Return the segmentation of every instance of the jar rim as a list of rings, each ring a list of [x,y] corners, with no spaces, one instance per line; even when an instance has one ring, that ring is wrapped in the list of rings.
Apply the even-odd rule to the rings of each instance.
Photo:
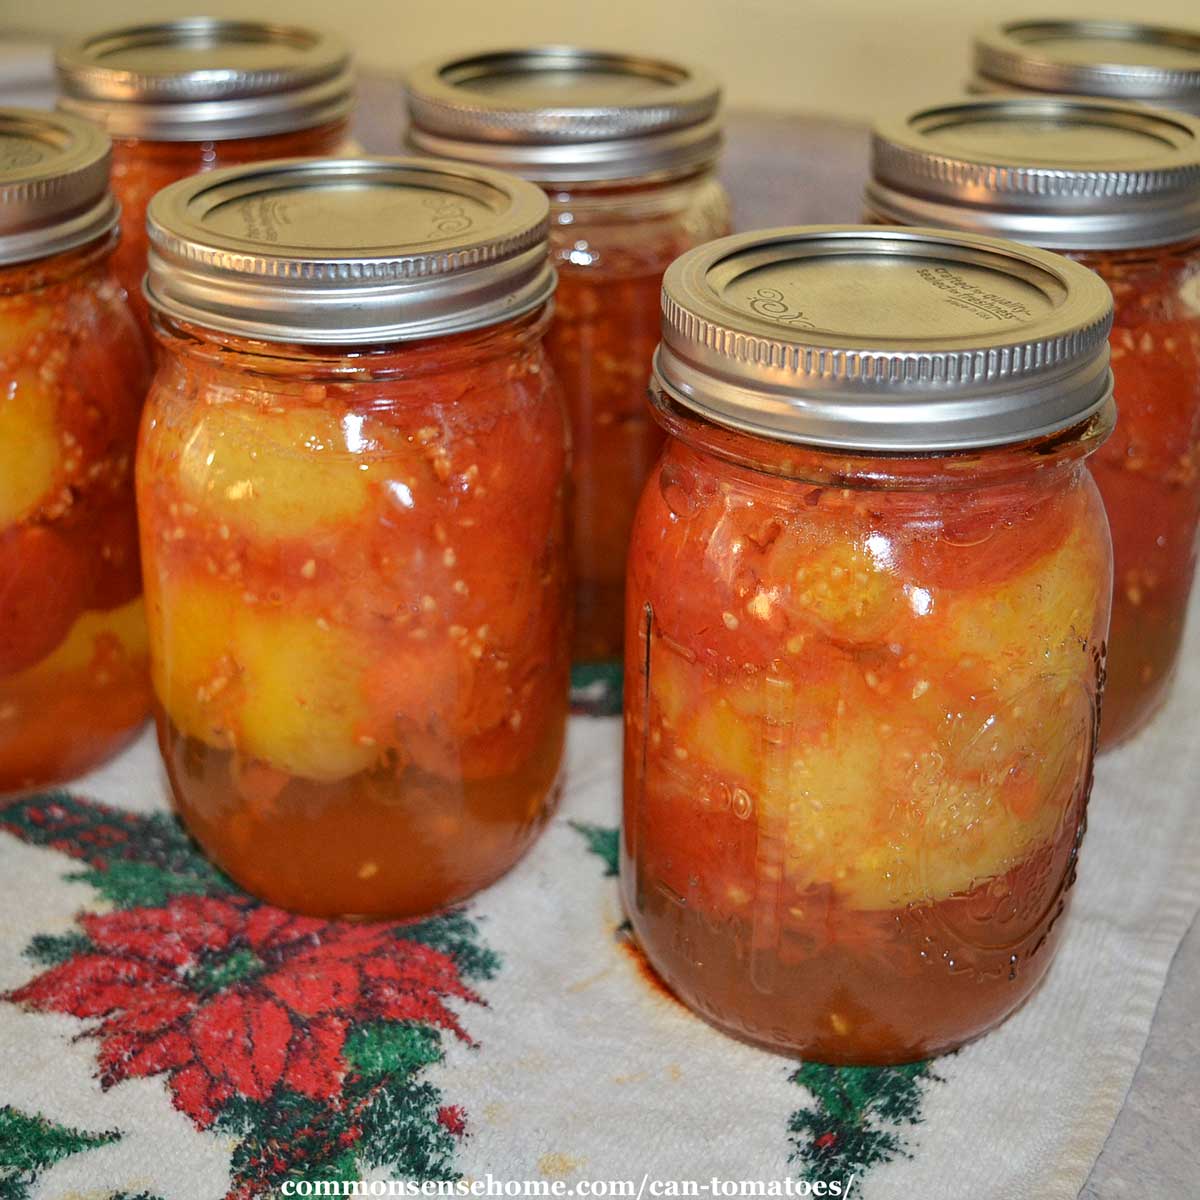
[[[931,229],[878,226],[809,226],[760,231],[723,238],[685,253],[665,273],[662,297],[662,339],[654,360],[654,378],[683,404],[721,424],[780,441],[871,451],[938,452],[1020,442],[1077,424],[1106,405],[1112,390],[1108,342],[1113,310],[1111,292],[1093,271],[1048,251],[995,239]]]
[[[1200,121],[1184,114],[1092,97],[995,95],[934,103],[877,123],[872,133],[871,170],[865,193],[866,205],[884,221],[943,227],[997,236],[1062,250],[1130,249],[1182,242],[1200,234]]]
[[[546,45],[445,56],[422,63],[407,75],[405,85],[410,124],[406,142],[417,151],[447,158],[480,162],[542,184],[603,182],[684,174],[715,162],[722,143],[719,84],[704,70],[667,59],[581,46]]]
[[[63,253],[99,239],[116,227],[121,211],[110,189],[111,142],[102,130],[79,118],[59,113],[13,107],[0,109],[0,130],[6,142],[5,162],[0,167],[0,266],[15,265]]]
[[[976,32],[973,45],[975,67],[979,80],[1036,92],[1062,93],[1146,102],[1200,115],[1200,32],[1184,28],[1120,19],[1026,18],[992,24]],[[1142,47],[1142,62],[1131,54],[1122,62],[1118,46]]]
[[[442,360],[449,345],[460,345],[467,354],[476,355],[492,336],[514,331],[537,340],[543,336],[552,316],[552,307],[548,302],[499,322],[450,334],[434,335],[424,339],[392,340],[369,343],[313,343],[269,341],[242,334],[233,333],[160,310],[152,310],[151,323],[157,342],[166,348],[207,358],[236,357],[243,362],[270,364],[298,377],[319,377],[321,381],[354,381],[365,377],[382,378],[390,373],[387,360],[397,360],[397,371],[407,377],[412,357],[433,354]]]
[[[1117,421],[1117,406],[1111,394],[1099,409],[1074,426],[1019,442],[959,449],[922,451],[870,450],[802,442],[781,442],[754,431],[733,427],[685,404],[653,378],[648,395],[652,415],[668,436],[751,474],[822,486],[905,491],[932,489],[969,491],[1034,471],[1038,472],[1089,457],[1111,436]]]
[[[415,158],[365,157],[353,159],[279,159],[204,173],[175,182],[155,195],[148,208],[149,267],[144,288],[150,306],[188,321],[263,341],[338,344],[415,340],[490,325],[544,304],[557,282],[548,254],[548,199],[535,185],[482,167]]]
[[[204,17],[189,17],[109,29],[83,37],[59,49],[55,61],[60,87],[59,108],[90,120],[117,137],[169,141],[252,138],[312,128],[344,118],[354,107],[354,78],[349,49],[339,37],[322,31],[275,22]]]

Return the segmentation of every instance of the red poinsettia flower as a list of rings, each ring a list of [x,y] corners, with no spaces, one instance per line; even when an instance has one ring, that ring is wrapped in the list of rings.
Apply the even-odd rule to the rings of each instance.
[[[60,1012],[98,1021],[86,1034],[100,1039],[100,1081],[105,1088],[129,1078],[168,1073],[176,1105],[201,1128],[211,1125],[222,1107],[234,1094],[262,1101],[281,1085],[315,1099],[334,1099],[348,1067],[342,1054],[348,1029],[369,1020],[411,1021],[439,1027],[470,1040],[446,1002],[450,998],[481,1002],[461,981],[455,962],[442,952],[398,936],[395,925],[334,922],[296,916],[240,898],[181,896],[164,905],[79,918],[94,948],[55,966],[5,998],[36,1010]]]
[[[455,1137],[463,1137],[466,1132],[466,1114],[462,1106],[455,1105],[440,1107],[437,1114],[437,1121]]]

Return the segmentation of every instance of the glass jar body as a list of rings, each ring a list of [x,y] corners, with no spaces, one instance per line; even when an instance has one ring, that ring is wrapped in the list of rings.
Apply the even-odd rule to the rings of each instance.
[[[134,138],[113,138],[111,185],[121,205],[121,238],[113,260],[115,269],[148,341],[153,342],[149,309],[141,291],[147,256],[146,209],[154,195],[172,182],[206,171],[276,158],[333,155],[343,152],[348,142],[348,121],[342,120],[307,129],[253,138],[167,142]]]
[[[660,296],[663,271],[684,251],[729,232],[728,198],[713,174],[705,172],[682,179],[642,185],[550,190],[552,252],[559,277],[555,317],[547,342],[551,360],[563,387],[573,426],[573,543],[575,586],[574,659],[583,662],[620,661],[623,637],[625,567],[630,530],[641,489],[662,447],[662,433],[645,404],[652,357],[660,335]]]
[[[1101,500],[1081,458],[1104,431],[1092,427],[1059,445],[1000,450],[940,459],[871,459],[771,445],[664,410],[672,436],[645,489],[632,536],[627,604],[625,790],[621,880],[627,912],[648,959],[684,1002],[724,1030],[784,1052],[833,1063],[880,1064],[918,1059],[954,1048],[1001,1021],[1031,992],[1053,956],[1071,883],[1090,789],[1111,580],[1110,544]]]
[[[543,357],[546,310],[483,331],[366,352],[315,351],[250,344],[170,324],[159,332],[164,351],[143,421],[138,486],[159,739],[180,814],[203,847],[242,886],[281,906],[318,915],[404,916],[450,905],[502,875],[533,841],[556,800],[568,700],[569,638],[565,511],[568,435],[562,402]]]
[[[104,761],[134,733],[148,715],[150,699],[133,485],[134,455],[139,416],[149,378],[148,356],[111,267],[112,235],[95,244],[44,260],[0,269],[0,792],[64,781]]]
[[[1133,735],[1150,720],[1167,695],[1179,655],[1195,570],[1200,526],[1200,243],[1143,251],[1072,255],[1099,273],[1113,291],[1115,308],[1111,347],[1118,411],[1116,431],[1091,460],[1091,468],[1106,504],[1114,548],[1114,591],[1101,746],[1107,748]]]

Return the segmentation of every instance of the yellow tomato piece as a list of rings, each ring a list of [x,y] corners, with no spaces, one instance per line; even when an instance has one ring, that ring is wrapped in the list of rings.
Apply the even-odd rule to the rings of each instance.
[[[699,707],[688,729],[690,743],[703,748],[704,760],[733,781],[755,777],[757,773],[760,730],[758,724],[741,719],[727,698],[718,696]]]
[[[16,523],[40,506],[58,486],[61,473],[61,449],[56,423],[56,405],[52,394],[32,368],[22,368],[0,381],[0,527]]]
[[[167,712],[180,730],[208,744],[232,749],[296,776],[327,782],[350,776],[370,765],[378,752],[360,740],[368,716],[361,692],[367,657],[344,631],[318,625],[312,617],[247,606],[237,590],[204,581],[160,581],[148,589],[156,691]]]
[[[826,543],[796,536],[792,531],[784,531],[770,550],[764,580],[770,599],[797,622],[810,625],[838,639],[871,641],[883,638],[904,614],[904,594],[902,584],[889,568],[886,545],[874,549],[871,537],[866,540],[838,539]]]
[[[1102,542],[1077,532],[1014,579],[952,596],[943,628],[928,631],[930,656],[920,697],[895,696],[885,708],[859,716],[851,705],[830,748],[806,752],[799,775],[792,774],[788,796],[814,797],[820,807],[813,821],[827,830],[821,843],[838,851],[826,857],[809,847],[798,861],[799,881],[832,882],[860,908],[890,908],[965,892],[1014,868],[1055,837],[1081,783],[1090,733],[1093,660],[1082,644],[1095,633],[1104,611],[1105,550]],[[989,685],[969,701],[959,692],[942,694],[943,671],[967,661]]]
[[[358,425],[347,432],[342,422],[356,419],[315,408],[293,407],[278,411],[238,404],[210,405],[184,444],[179,463],[179,480],[186,498],[213,519],[235,525],[249,535],[265,541],[303,537],[322,527],[353,519],[364,507],[369,496],[366,450],[358,439]]]
[[[153,684],[160,703],[181,732],[211,745],[228,747],[233,745],[233,724],[240,699],[240,684],[231,652],[239,594],[211,583],[183,582],[147,572],[145,591],[152,657]]]
[[[715,774],[747,797],[741,818],[753,816],[765,845],[783,845],[788,888],[831,886],[851,907],[884,911],[965,892],[1016,867],[1058,836],[1082,784],[1090,735],[1093,660],[1079,640],[1091,634],[1103,613],[1103,546],[1078,534],[1014,579],[957,597],[943,627],[927,629],[912,653],[926,658],[919,687],[876,691],[869,672],[849,664],[811,680],[760,674],[719,682],[679,655],[656,656],[650,687],[659,717],[666,717],[682,751],[672,769],[676,778],[691,772],[698,795]],[[968,696],[954,670],[968,658],[989,678],[988,686]]]
[[[685,715],[694,688],[700,685],[702,676],[698,669],[674,651],[660,639],[652,641],[650,675],[653,701],[659,717],[669,729],[677,727]]]
[[[86,612],[79,617],[66,637],[51,654],[34,666],[6,681],[12,687],[51,676],[70,674],[86,670],[94,661],[98,639],[108,635],[117,640],[124,656],[131,662],[143,661],[149,649],[143,600],[139,597],[119,608],[102,612]]]
[[[15,303],[6,303],[0,297],[0,364],[10,363],[29,352],[34,338],[51,327],[54,310],[53,305],[45,304],[30,305],[23,297],[18,297]]]
[[[1034,804],[1022,788],[1019,803],[1010,803],[1011,778],[1022,764],[994,763],[991,773],[959,772],[948,747],[934,748],[915,760],[899,750],[910,742],[909,731],[884,741],[873,714],[842,718],[822,743],[805,745],[779,744],[755,737],[753,728],[723,729],[724,744],[754,745],[757,770],[751,775],[740,774],[763,840],[784,845],[786,881],[796,891],[829,884],[850,907],[885,911],[962,892],[1017,865],[1053,835],[1068,799],[1052,787],[1060,777],[1053,761],[1032,782]],[[719,745],[716,754],[706,752],[707,761],[722,770],[730,760]],[[707,721],[698,721],[697,729],[712,730]]]
[[[359,742],[368,715],[362,696],[362,678],[368,661],[351,639],[332,629],[321,629],[312,618],[244,609],[238,616],[234,656],[241,673],[245,696],[239,724],[239,749],[291,774],[326,782],[350,776],[370,765],[377,755],[371,744]]]
[[[959,657],[985,663],[992,677],[1013,687],[1028,685],[1041,676],[1086,677],[1092,666],[1080,643],[1096,634],[1107,602],[1107,574],[1104,563],[1105,549],[1100,541],[1076,530],[1053,552],[1037,560],[1028,569],[1007,582],[946,597],[946,649]]]

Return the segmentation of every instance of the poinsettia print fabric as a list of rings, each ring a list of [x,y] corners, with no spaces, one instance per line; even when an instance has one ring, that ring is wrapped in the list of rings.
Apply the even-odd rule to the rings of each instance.
[[[475,1046],[459,1014],[485,1002],[467,979],[487,979],[499,966],[463,910],[410,924],[327,921],[297,916],[255,901],[204,862],[172,817],[136,815],[63,792],[13,801],[0,811],[0,831],[87,864],[85,871],[67,875],[93,883],[111,911],[82,911],[69,934],[33,938],[26,957],[45,968],[2,998],[27,1010],[68,1015],[79,1021],[77,1036],[95,1043],[97,1081],[104,1092],[134,1078],[161,1078],[174,1105],[198,1128],[234,1136],[228,1197],[271,1196],[285,1179],[359,1178],[374,1166],[417,1178],[453,1178],[455,1144],[467,1131],[467,1114],[421,1078],[425,1068],[441,1059],[443,1036]]]
[[[479,997],[463,984],[453,958],[431,947],[399,937],[390,927],[340,924],[293,916],[245,899],[182,896],[161,907],[79,917],[86,943],[72,956],[6,996],[9,1001],[44,1011],[61,1011],[90,1022],[86,1034],[98,1040],[99,1077],[105,1089],[130,1077],[166,1074],[175,1104],[201,1128],[208,1128],[234,1096],[266,1103],[279,1089],[328,1103],[338,1097],[349,1070],[345,1052],[348,1033],[372,1021],[413,1022],[470,1039],[444,1000],[451,995],[478,1004]]]

